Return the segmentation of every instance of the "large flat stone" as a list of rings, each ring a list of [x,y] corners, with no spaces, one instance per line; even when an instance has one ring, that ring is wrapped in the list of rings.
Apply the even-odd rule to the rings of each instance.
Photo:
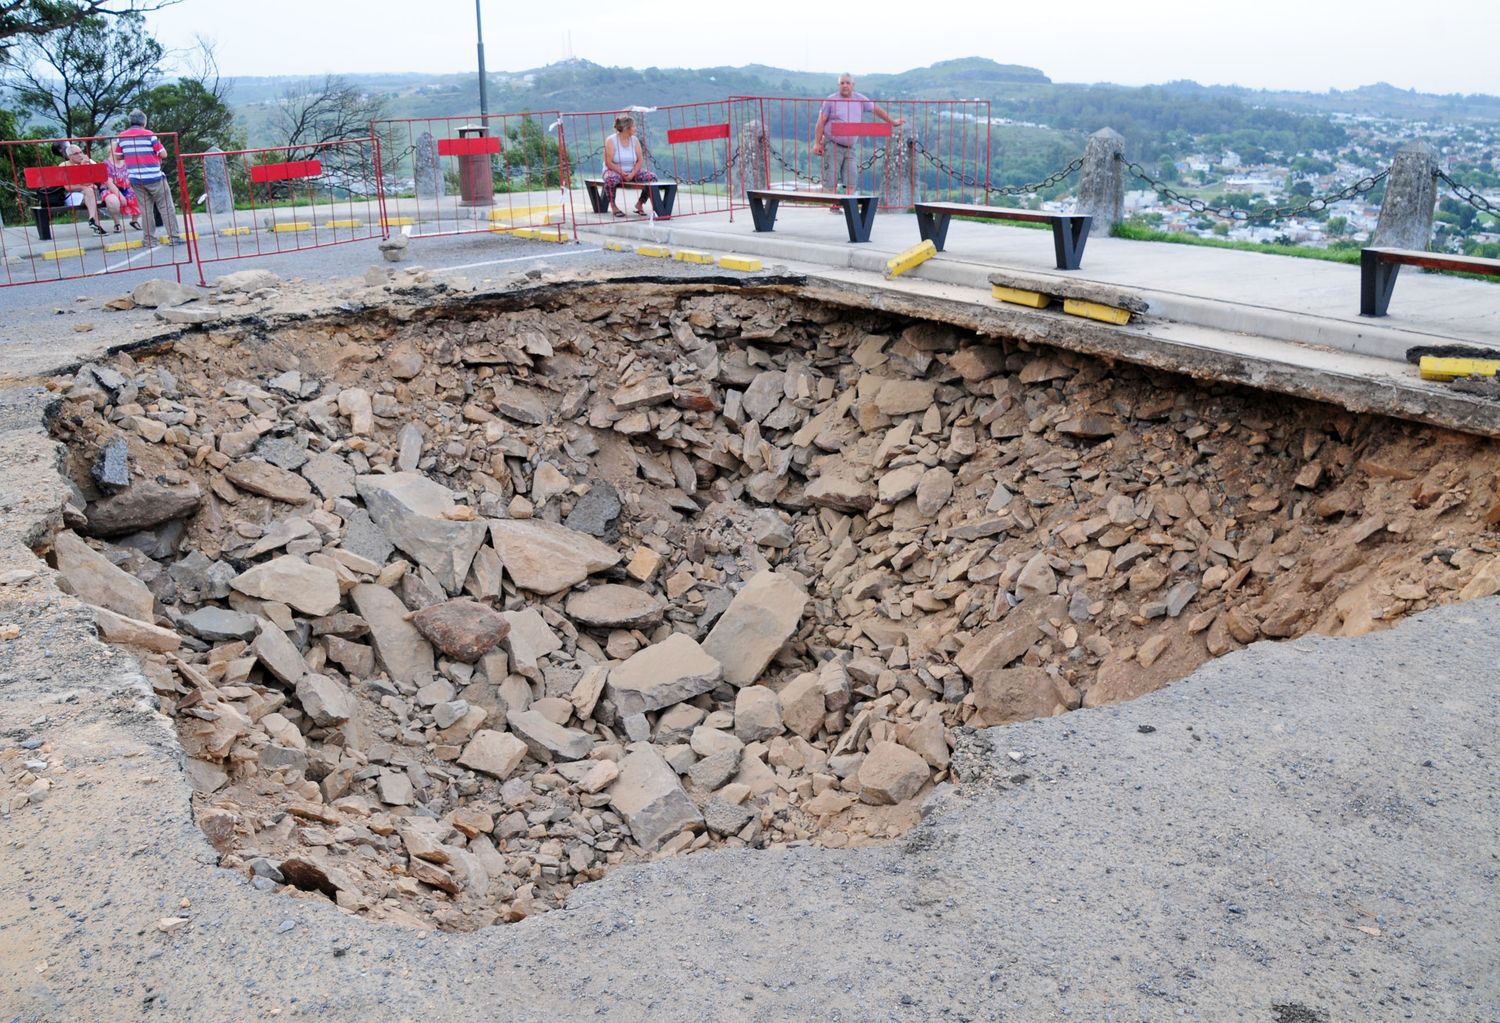
[[[711,690],[723,679],[724,669],[720,662],[706,653],[696,641],[680,633],[675,633],[664,641],[644,648],[610,671],[606,690],[621,717],[665,708]]]
[[[87,603],[114,611],[126,617],[149,622],[153,618],[154,598],[146,585],[116,566],[72,532],[61,532],[54,537],[53,548],[57,568],[71,592]]]
[[[341,600],[338,578],[331,570],[312,565],[292,555],[284,555],[268,562],[254,566],[233,579],[230,584],[235,590],[258,599],[284,603],[306,614],[317,616],[327,615],[339,607]]]
[[[507,572],[519,587],[538,594],[549,595],[564,591],[587,579],[590,574],[612,567],[622,559],[620,553],[590,536],[567,527],[539,520],[491,520],[490,527],[493,541]]]
[[[356,611],[369,627],[371,641],[381,664],[393,680],[419,686],[431,681],[435,668],[433,648],[413,624],[405,619],[407,608],[391,590],[375,584],[360,584],[352,588],[350,595]]]
[[[976,680],[982,673],[1003,668],[1021,656],[1043,635],[1040,624],[1043,620],[1063,615],[1066,603],[1060,598],[1038,596],[1022,602],[1000,621],[975,633],[955,658],[956,665],[972,680]]]
[[[223,475],[231,483],[240,489],[285,503],[301,505],[312,497],[312,488],[308,481],[301,476],[260,459],[248,459],[231,464],[225,468]]]
[[[120,493],[89,505],[87,533],[101,537],[117,536],[153,528],[163,523],[186,517],[196,512],[202,500],[202,490],[193,482],[166,486],[149,477],[137,481]]]
[[[1054,715],[1079,706],[1080,695],[1069,683],[1049,675],[1042,667],[1021,665],[1013,668],[1000,668],[981,671],[973,683],[974,702],[980,720],[976,723],[989,726]]]
[[[421,634],[450,658],[466,663],[473,663],[501,642],[511,632],[511,625],[506,619],[485,605],[469,599],[454,599],[419,611],[412,617],[412,623]]]
[[[461,754],[458,761],[462,766],[493,776],[503,781],[521,764],[528,752],[527,744],[512,734],[489,729],[481,729],[475,733]]]
[[[639,628],[659,624],[664,616],[666,605],[664,601],[641,589],[618,584],[606,583],[570,594],[565,605],[566,614],[576,622],[596,628]]]
[[[391,542],[431,572],[450,595],[460,593],[471,562],[485,535],[486,523],[476,520],[464,521],[445,518],[444,513],[458,507],[451,491],[418,473],[404,472],[386,475],[367,475],[356,478],[356,488],[374,522]]]
[[[508,716],[508,724],[513,733],[523,740],[534,758],[544,763],[556,761],[576,761],[587,757],[595,742],[594,738],[585,732],[560,725],[549,719],[536,710],[529,709]]]
[[[736,686],[746,686],[756,681],[777,652],[797,630],[808,596],[801,586],[786,576],[770,571],[762,571],[750,579],[735,597],[703,643],[704,651],[724,666],[724,678]]]
[[[625,821],[636,843],[648,851],[656,849],[666,840],[690,826],[702,823],[703,817],[683,788],[675,771],[649,743],[635,743],[620,764],[620,774],[607,791],[611,806]]]

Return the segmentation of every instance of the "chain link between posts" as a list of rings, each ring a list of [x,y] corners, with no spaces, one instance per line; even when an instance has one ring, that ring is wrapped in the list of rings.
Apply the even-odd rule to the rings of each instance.
[[[1436,175],[1439,180],[1448,185],[1458,199],[1480,211],[1496,217],[1500,217],[1500,203],[1493,202],[1477,192],[1459,182],[1446,172],[1439,170]]]
[[[977,176],[966,174],[959,168],[955,168],[925,146],[920,139],[914,139],[913,144],[919,153],[931,164],[946,175],[959,181],[962,186],[973,189],[983,189],[987,196],[1014,196],[1034,194],[1055,186],[1082,168],[1084,162],[1081,157],[1074,160],[1064,167],[1038,182],[1017,185],[995,186],[985,184]]]
[[[1371,191],[1388,177],[1389,169],[1366,177],[1325,196],[1315,197],[1297,206],[1281,206],[1247,210],[1234,207],[1214,206],[1205,201],[1177,191],[1153,177],[1137,163],[1127,161],[1124,166],[1134,176],[1147,184],[1167,201],[1184,206],[1196,213],[1213,215],[1226,220],[1245,222],[1283,220],[1307,214],[1326,211],[1331,204],[1351,199]],[[1116,159],[1124,159],[1117,154]]]

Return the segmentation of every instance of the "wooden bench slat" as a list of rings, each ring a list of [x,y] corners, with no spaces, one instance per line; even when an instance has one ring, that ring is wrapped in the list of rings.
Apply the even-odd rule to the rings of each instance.
[[[1364,251],[1377,253],[1382,262],[1409,265],[1425,268],[1450,270],[1500,276],[1500,259],[1413,250],[1385,248],[1372,248]]]
[[[923,202],[915,204],[914,208],[923,211],[940,212],[955,216],[967,216],[979,218],[998,219],[1048,223],[1071,220],[1082,215],[1035,211],[975,204],[936,202]]]
[[[749,189],[746,194],[753,197],[765,199],[776,199],[782,202],[806,202],[826,205],[849,199],[878,199],[875,194],[847,194],[815,191],[762,189]]]

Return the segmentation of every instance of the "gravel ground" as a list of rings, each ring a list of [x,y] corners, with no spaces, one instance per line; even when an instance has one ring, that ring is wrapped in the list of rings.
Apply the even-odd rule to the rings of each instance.
[[[1261,1020],[1279,1023],[1360,1019],[1500,1020],[1500,857],[1495,840],[1500,809],[1492,740],[1500,713],[1494,666],[1500,662],[1500,598],[1441,608],[1366,638],[1262,643],[1205,666],[1189,679],[1132,703],[972,734],[961,750],[963,784],[934,796],[924,823],[899,842],[873,849],[716,852],[620,870],[578,892],[565,910],[471,935],[420,932],[351,919],[325,900],[264,893],[222,869],[193,820],[171,724],[153,712],[130,660],[95,643],[86,615],[42,574],[0,588],[0,627],[19,626],[20,638],[0,641],[0,762],[42,757],[55,784],[44,800],[0,817],[0,1021],[435,1020]],[[0,397],[0,570],[38,566],[27,552],[57,520],[62,498],[55,448],[37,428],[38,395],[15,392]],[[189,921],[169,934],[157,928],[167,916]]]

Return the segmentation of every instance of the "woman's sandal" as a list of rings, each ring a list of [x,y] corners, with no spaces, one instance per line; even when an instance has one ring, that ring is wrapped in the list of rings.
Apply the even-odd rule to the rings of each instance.
[[[613,211],[613,217],[624,219],[627,215],[622,211],[617,209]]]
[[[634,209],[635,215],[640,216],[646,216],[647,214],[644,205],[637,205]]]
[[[141,227],[138,220],[132,220],[129,222],[129,226],[134,230],[141,231]]]
[[[112,233],[121,233],[122,229],[122,225],[118,221],[114,221],[112,231]]]

